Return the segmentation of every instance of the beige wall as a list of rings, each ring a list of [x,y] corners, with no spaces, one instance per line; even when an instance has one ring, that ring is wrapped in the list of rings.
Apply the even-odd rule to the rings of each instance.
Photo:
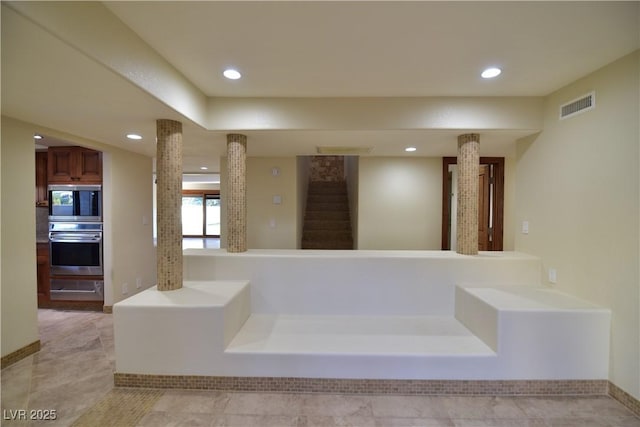
[[[153,239],[153,200],[152,159],[145,156],[112,148],[103,154],[104,167],[105,172],[103,182],[105,201],[104,223],[105,233],[104,255],[105,259],[105,286],[109,291],[105,296],[105,305],[111,305],[140,291],[156,284],[156,250]],[[128,284],[129,292],[125,294],[122,293],[124,283]],[[107,287],[107,278],[112,285]],[[139,280],[140,288],[136,288]],[[108,264],[107,259],[111,260]]]
[[[297,188],[298,164],[295,157],[248,157],[246,162],[247,178],[247,248],[252,249],[295,249],[299,246],[298,237],[298,193]],[[221,158],[221,247],[226,247],[226,230],[227,170],[227,158]],[[276,194],[281,197],[281,204],[273,204],[273,198]],[[273,168],[279,168],[279,173],[276,177],[272,173]]]
[[[296,249],[298,244],[297,239],[297,162],[295,157],[279,158],[247,158],[247,207],[248,235],[247,244],[249,248],[262,249]],[[278,194],[281,199],[281,204],[274,204],[273,199]],[[273,168],[279,168],[279,173],[276,177],[272,173]]]
[[[1,354],[5,356],[38,340],[36,281],[36,271],[35,178],[34,129],[26,124],[2,116],[0,153],[1,165],[1,202],[0,227],[2,231],[1,240],[1,327]]]
[[[385,158],[361,157],[359,161],[358,232],[358,249],[406,249],[439,250],[441,246],[442,200],[442,158],[411,157]]]
[[[549,269],[557,269],[557,288],[611,309],[613,313],[610,362],[610,381],[635,397],[640,398],[640,285],[639,220],[640,216],[639,97],[640,52],[636,52],[550,95],[546,101],[543,131],[538,135],[518,142],[516,165],[516,230],[520,229],[522,220],[529,221],[529,234],[515,233],[515,249],[541,257],[546,279]],[[565,120],[558,120],[559,106],[593,90],[597,93],[595,109]]]

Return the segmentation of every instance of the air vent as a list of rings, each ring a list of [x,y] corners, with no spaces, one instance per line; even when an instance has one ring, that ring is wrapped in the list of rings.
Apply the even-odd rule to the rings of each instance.
[[[591,92],[591,93],[584,95],[577,99],[571,101],[565,104],[560,107],[560,119],[565,119],[592,109],[595,108],[595,92]]]
[[[329,155],[361,155],[368,154],[372,151],[372,147],[360,147],[338,146],[317,146],[316,150],[318,154]]]

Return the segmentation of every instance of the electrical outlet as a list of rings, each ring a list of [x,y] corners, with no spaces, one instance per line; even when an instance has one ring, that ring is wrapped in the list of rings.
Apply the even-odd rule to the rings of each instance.
[[[136,277],[136,289],[140,289],[142,286],[142,280],[139,276],[137,279]]]
[[[129,293],[129,287],[128,283],[123,283],[122,288],[122,294],[125,295]]]

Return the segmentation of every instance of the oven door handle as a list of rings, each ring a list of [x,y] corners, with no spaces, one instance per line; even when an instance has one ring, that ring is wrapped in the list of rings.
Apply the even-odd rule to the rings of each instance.
[[[55,233],[51,232],[49,236],[51,242],[67,242],[71,243],[88,242],[100,242],[103,237],[99,234],[93,234],[59,233]]]

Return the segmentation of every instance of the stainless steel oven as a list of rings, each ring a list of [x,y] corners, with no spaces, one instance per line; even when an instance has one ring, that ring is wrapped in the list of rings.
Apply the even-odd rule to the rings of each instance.
[[[86,222],[49,222],[50,261],[50,272],[52,276],[60,275],[83,276],[103,276],[103,227],[102,223]]]

